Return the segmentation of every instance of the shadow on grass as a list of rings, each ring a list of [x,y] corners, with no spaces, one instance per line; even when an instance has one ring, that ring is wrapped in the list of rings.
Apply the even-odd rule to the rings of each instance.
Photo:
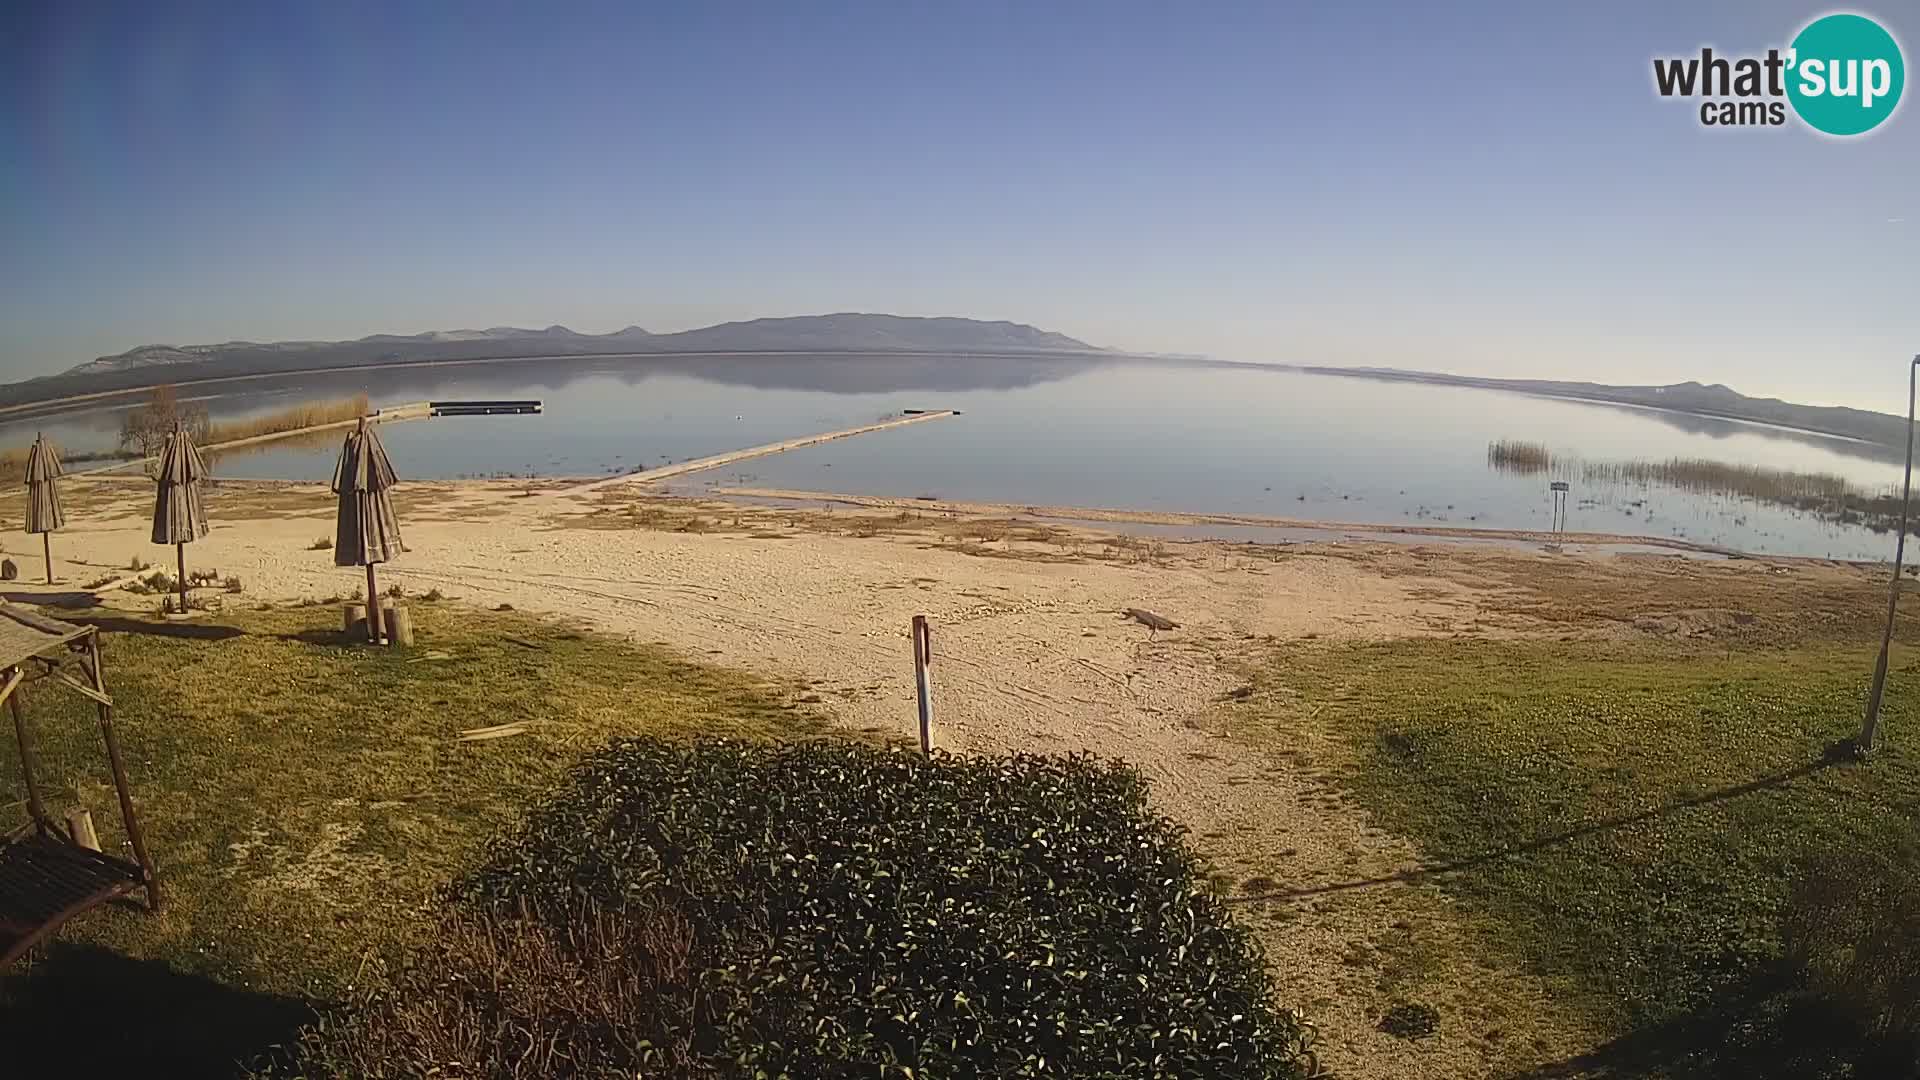
[[[1797,992],[1794,987],[1774,973],[1765,972],[1720,994],[1715,1002],[1696,1012],[1665,1023],[1646,1026],[1615,1039],[1590,1052],[1507,1076],[1505,1080],[1616,1080],[1655,1077],[1667,1080],[1911,1080],[1920,1073],[1913,1051],[1867,1037],[1852,1020]]]
[[[279,640],[310,645],[373,648],[367,641],[364,634],[353,634],[337,629],[318,627],[273,636]]]
[[[135,960],[95,946],[56,943],[28,968],[16,967],[0,980],[0,1056],[7,1064],[4,1075],[92,1077],[134,1076],[229,1077],[242,1075],[241,1064],[292,1038],[299,1027],[315,1018],[311,1006],[299,1000],[236,989],[205,978],[176,972],[162,962]]]
[[[91,625],[105,632],[136,634],[192,640],[220,641],[245,635],[245,631],[229,625],[183,621],[177,622],[145,619],[115,615],[79,615],[70,617],[68,621],[81,625]]]
[[[9,603],[30,605],[71,610],[86,610],[96,608],[100,602],[96,592],[81,590],[47,591],[34,592],[12,591],[0,592],[0,598]]]
[[[1229,898],[1228,903],[1240,904],[1303,898],[1393,884],[1416,883],[1523,856],[1592,835],[1636,826],[1685,810],[1739,798],[1786,785],[1830,767],[1852,760],[1850,744],[1842,743],[1829,748],[1823,757],[1807,764],[1639,812],[1600,819],[1521,843],[1451,862],[1426,866],[1390,875],[1291,889],[1273,890]]]

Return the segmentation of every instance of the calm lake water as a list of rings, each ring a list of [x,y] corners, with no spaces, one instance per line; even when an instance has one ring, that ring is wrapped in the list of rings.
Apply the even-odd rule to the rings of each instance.
[[[1526,439],[1591,460],[1698,458],[1839,475],[1871,491],[1898,485],[1898,451],[1759,426],[1638,409],[1542,399],[1491,391],[1311,375],[1281,370],[1162,362],[906,357],[596,358],[344,373],[216,384],[203,399],[216,420],[249,416],[310,399],[367,392],[378,405],[447,398],[540,398],[543,416],[434,419],[393,425],[382,434],[402,477],[603,475],[864,423],[909,409],[961,409],[965,415],[755,460],[691,479],[694,483],[1056,505],[1232,512],[1375,524],[1425,523],[1544,530],[1551,514],[1546,476],[1511,476],[1488,468],[1487,445],[1493,439]],[[1750,500],[1640,484],[1585,485],[1574,481],[1570,529],[1682,538],[1756,552],[1889,559],[1893,536]],[[0,445],[23,445],[42,429],[68,452],[112,446],[120,410],[95,408],[0,424]],[[230,455],[213,465],[219,476],[314,479],[330,475],[332,448]]]

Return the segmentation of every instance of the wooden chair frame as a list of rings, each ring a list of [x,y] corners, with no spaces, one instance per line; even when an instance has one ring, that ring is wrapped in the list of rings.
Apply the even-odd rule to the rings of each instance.
[[[11,604],[0,604],[0,628],[6,628],[0,656],[0,698],[11,713],[24,783],[29,822],[0,839],[0,969],[10,965],[76,915],[144,887],[149,909],[157,914],[165,909],[161,883],[139,826],[114,725],[114,706],[105,684],[97,628],[78,626],[47,618]],[[20,689],[34,681],[63,686],[94,702],[132,860],[88,848],[49,814],[42,797],[34,733],[20,699]]]

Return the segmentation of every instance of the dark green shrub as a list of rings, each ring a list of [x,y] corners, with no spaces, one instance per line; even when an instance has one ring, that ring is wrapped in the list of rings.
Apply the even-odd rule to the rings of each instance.
[[[681,1055],[671,1070],[593,1033],[607,1026],[591,1020],[497,1023],[510,1010],[484,995],[444,990],[432,996],[461,1003],[402,1015],[373,1009],[310,1034],[301,1057],[317,1073],[350,1041],[372,1044],[381,1025],[556,1033],[578,1075],[640,1075],[775,1077],[1129,1077],[1288,1078],[1312,1075],[1311,1028],[1275,1004],[1259,950],[1212,896],[1176,826],[1147,810],[1145,783],[1131,769],[1086,758],[934,759],[834,743],[761,746],[627,740],[592,758],[455,892],[464,917],[564,941],[585,910],[683,919],[689,931],[685,978],[663,980],[648,949],[573,949],[576,985],[627,972],[656,988],[622,1007],[653,1050]],[[518,1037],[462,1050],[471,1076],[516,1077]],[[489,982],[491,966],[462,949],[441,956],[434,983],[469,988]],[[386,1075],[417,1074],[435,1065],[386,1033],[375,1051],[396,1056]],[[543,983],[557,974],[526,983],[530,1003]]]

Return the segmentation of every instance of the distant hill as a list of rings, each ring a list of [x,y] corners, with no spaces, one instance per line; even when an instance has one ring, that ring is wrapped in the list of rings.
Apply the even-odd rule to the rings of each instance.
[[[1703,416],[1770,424],[1812,432],[1862,440],[1886,446],[1904,446],[1908,437],[1905,417],[1847,407],[1802,405],[1773,398],[1748,397],[1722,384],[1703,384],[1693,381],[1664,385],[1614,385],[1570,381],[1486,378],[1380,368],[1302,367],[1306,371],[1317,374],[1491,389],[1550,397],[1640,406]]]
[[[0,405],[15,405],[78,395],[139,388],[164,382],[435,361],[528,357],[725,352],[970,353],[988,355],[1099,353],[1103,351],[1076,339],[1023,324],[947,317],[926,318],[840,312],[826,315],[757,319],[659,335],[634,326],[608,334],[581,334],[559,325],[538,329],[511,327],[433,331],[410,335],[378,334],[350,341],[230,342],[206,345],[147,345],[81,364],[61,374],[0,386]]]
[[[1096,348],[1070,337],[1014,322],[988,322],[956,317],[922,318],[859,314],[835,314],[792,318],[768,318],[724,324],[652,338],[675,351],[770,351],[775,350],[905,352],[1093,352]]]
[[[52,379],[172,369],[184,365],[211,365],[267,371],[350,366],[423,360],[521,355],[582,354],[631,351],[661,337],[634,326],[606,335],[581,334],[558,325],[542,329],[495,327],[482,330],[431,331],[411,335],[377,334],[349,341],[291,341],[264,343],[237,341],[205,345],[146,345],[78,365]],[[195,377],[167,370],[156,377],[172,380]],[[253,373],[234,370],[222,374]]]

